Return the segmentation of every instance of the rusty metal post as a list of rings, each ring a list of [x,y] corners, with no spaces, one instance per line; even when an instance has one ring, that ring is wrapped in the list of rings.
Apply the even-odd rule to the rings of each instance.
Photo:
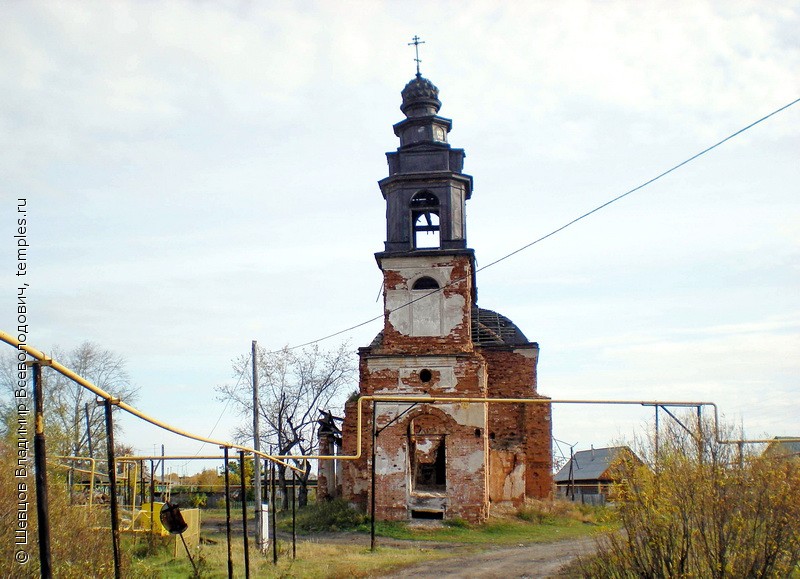
[[[568,488],[567,493],[573,503],[575,500],[575,488],[574,465],[574,445],[570,445],[570,458],[568,476]]]
[[[658,472],[659,450],[659,406],[655,404],[655,431],[654,444],[655,448],[654,465],[654,469],[657,475]]]
[[[698,445],[698,452],[700,464],[703,464],[704,460],[705,449],[704,432],[702,421],[702,408],[699,404],[697,407],[697,413],[698,431],[697,435]]]
[[[232,557],[231,534],[230,501],[230,492],[229,469],[228,463],[229,455],[229,451],[228,446],[224,447],[224,470],[225,492],[226,514],[226,526],[227,548],[227,558],[228,575],[229,579],[233,579],[233,564]]]
[[[70,506],[74,505],[74,494],[75,476],[75,472],[74,461],[70,461],[70,466],[67,474],[67,478],[69,499],[69,504]],[[73,455],[78,455],[77,446],[74,449]]]
[[[140,503],[140,507],[143,508],[145,501],[145,488],[144,465],[144,460],[139,460],[140,480],[140,491],[139,495]]]
[[[245,574],[245,578],[249,579],[249,549],[247,533],[248,533],[246,502],[247,497],[246,494],[245,457],[245,452],[241,450],[239,452],[240,476],[240,489],[242,509],[243,537]]]
[[[164,503],[166,499],[165,495],[168,487],[167,488],[165,477],[165,461],[163,457],[160,462],[161,462],[161,477],[162,489],[160,497]],[[165,446],[163,443],[161,446],[161,456],[164,457],[165,455]]]
[[[372,409],[371,464],[371,504],[370,509],[371,517],[370,540],[370,550],[375,552],[375,528],[376,506],[376,454],[377,424],[377,418],[376,413],[377,401],[373,399]]]
[[[277,540],[276,527],[276,489],[275,480],[276,476],[275,469],[275,463],[271,462],[271,475],[270,479],[271,489],[271,523],[273,554],[273,564],[277,566],[278,558]]]
[[[129,501],[130,495],[130,473],[129,464],[123,461],[122,474],[122,508],[125,509]]]
[[[154,505],[155,489],[155,469],[154,462],[151,458],[150,463],[150,527],[149,543],[151,550],[154,544],[154,525],[155,509]]]
[[[32,380],[35,411],[34,458],[37,511],[40,569],[41,578],[52,578],[52,565],[50,543],[49,504],[47,487],[46,454],[44,427],[43,390],[41,364],[37,362],[33,364],[33,371]]]
[[[292,496],[292,558],[296,560],[296,510],[297,478],[297,474],[295,470],[292,470],[293,479]]]
[[[105,420],[107,444],[107,456],[111,518],[111,522],[115,577],[117,579],[121,579],[121,566],[119,541],[120,537],[118,514],[116,471],[113,431],[112,405],[111,400],[106,398],[103,402],[105,413]]]

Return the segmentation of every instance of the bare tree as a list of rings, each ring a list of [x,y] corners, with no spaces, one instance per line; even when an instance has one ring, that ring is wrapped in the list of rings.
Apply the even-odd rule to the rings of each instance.
[[[354,359],[348,343],[343,343],[336,349],[328,351],[322,350],[316,345],[297,351],[286,347],[279,351],[269,352],[259,346],[259,410],[262,426],[261,439],[262,449],[272,448],[275,454],[287,454],[304,455],[313,454],[318,445],[316,424],[320,407],[326,409],[342,407],[344,390],[353,381],[355,370]],[[233,361],[234,374],[241,379],[234,385],[224,385],[217,388],[221,400],[232,400],[240,414],[249,419],[235,432],[239,440],[252,440],[252,387],[251,364],[249,356],[243,355]],[[309,477],[312,465],[307,461],[295,460],[295,465],[302,469],[298,499],[300,506],[307,504]],[[279,465],[277,472],[283,496],[283,509],[288,508],[287,475],[286,468]]]
[[[43,373],[45,414],[45,422],[48,433],[48,443],[56,454],[88,456],[90,438],[92,443],[94,456],[105,457],[105,437],[104,410],[96,404],[96,396],[80,385],[56,372],[45,368]],[[137,389],[131,385],[122,356],[88,341],[68,351],[55,347],[50,354],[55,360],[104,390],[129,403],[135,400]],[[17,382],[17,359],[13,352],[1,354],[0,362],[0,381],[4,401],[13,396],[12,391]],[[115,422],[115,432],[120,427]]]

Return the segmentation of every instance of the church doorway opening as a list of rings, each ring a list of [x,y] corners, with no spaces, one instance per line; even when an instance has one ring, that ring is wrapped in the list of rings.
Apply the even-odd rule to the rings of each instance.
[[[447,485],[447,467],[445,435],[412,434],[409,446],[411,450],[411,473],[412,487],[414,491],[433,492],[445,492]]]

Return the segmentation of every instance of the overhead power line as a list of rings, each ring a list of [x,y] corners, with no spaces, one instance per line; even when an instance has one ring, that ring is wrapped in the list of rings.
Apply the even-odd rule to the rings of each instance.
[[[535,240],[476,270],[478,272],[495,265],[540,242],[560,232],[574,224],[660,179],[709,152],[767,119],[800,102],[799,98],[742,128],[714,144],[643,183],[619,195],[587,212],[547,234]]]
[[[476,269],[476,273],[498,264],[527,249],[563,231],[569,227],[657,181],[697,159],[761,123],[800,102],[800,97],[779,108],[738,130],[719,141],[666,170],[652,178],[590,210],[542,236],[481,267]],[[349,332],[383,318],[384,313],[336,332],[327,335],[317,339],[286,348],[291,350],[315,344]],[[466,276],[454,280],[439,288],[394,308],[390,313],[400,310],[418,301],[466,279]]]
[[[206,436],[206,438],[211,438],[227,409],[233,397],[228,397],[222,410],[212,428]],[[235,390],[241,382],[244,376],[245,370],[243,369],[238,378],[236,383],[233,388]],[[195,456],[199,456],[200,453],[206,445],[208,443],[204,442],[202,444],[195,454]],[[251,358],[248,352],[246,363],[245,361],[245,369]],[[189,460],[182,464],[184,466],[188,465]]]

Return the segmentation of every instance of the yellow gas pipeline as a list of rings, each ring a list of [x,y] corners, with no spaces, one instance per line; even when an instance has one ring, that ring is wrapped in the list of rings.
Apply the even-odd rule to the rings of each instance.
[[[108,393],[33,347],[22,343],[14,337],[0,330],[0,339],[10,345],[25,352],[40,362],[44,362],[58,372],[89,390],[97,396],[114,404],[123,410],[135,416],[160,428],[181,436],[210,444],[241,450],[261,457],[299,472],[298,468],[273,456],[243,445],[218,440],[202,436],[179,429],[144,413]]]

